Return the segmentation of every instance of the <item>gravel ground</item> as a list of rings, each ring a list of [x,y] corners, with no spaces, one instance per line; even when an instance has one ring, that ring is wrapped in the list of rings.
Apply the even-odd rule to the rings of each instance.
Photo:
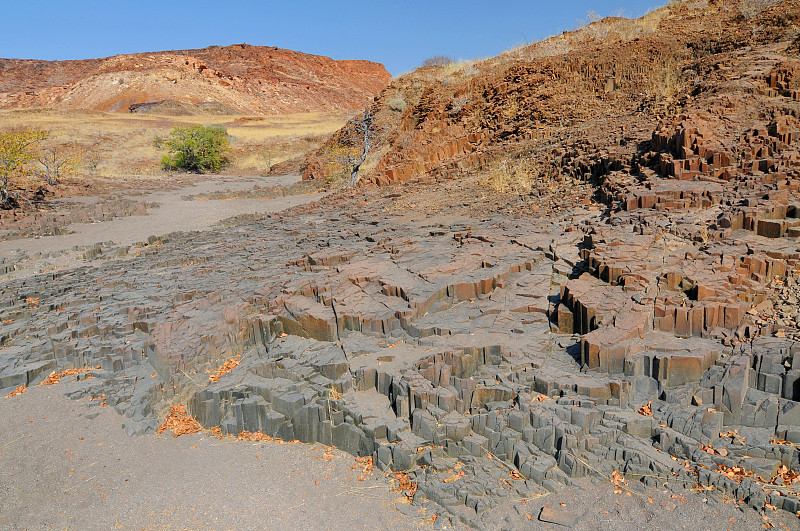
[[[14,398],[0,398],[0,417],[5,421],[0,440],[0,529],[405,529],[418,527],[420,521],[402,514],[393,508],[401,497],[377,470],[365,481],[358,481],[354,458],[334,449],[332,459],[324,458],[325,447],[318,445],[238,442],[231,439],[220,440],[202,435],[127,437],[121,426],[123,419],[112,409],[84,399],[73,401],[62,395],[76,384],[64,383],[54,386],[37,386]]]

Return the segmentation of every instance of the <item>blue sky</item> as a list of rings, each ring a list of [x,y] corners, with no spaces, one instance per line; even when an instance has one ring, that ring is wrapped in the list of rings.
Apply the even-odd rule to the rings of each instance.
[[[587,1],[487,0],[436,1],[400,0],[392,1],[247,1],[241,0],[151,1],[28,0],[24,2],[8,1],[3,8],[3,30],[0,34],[0,57],[57,60],[103,57],[117,54],[190,48],[241,43],[275,46],[342,59],[367,59],[383,63],[394,76],[412,70],[426,58],[435,55],[444,55],[457,59],[489,57],[520,43],[531,42],[571,29],[592,10],[603,16],[618,14],[634,18],[666,2],[657,0],[596,0]]]

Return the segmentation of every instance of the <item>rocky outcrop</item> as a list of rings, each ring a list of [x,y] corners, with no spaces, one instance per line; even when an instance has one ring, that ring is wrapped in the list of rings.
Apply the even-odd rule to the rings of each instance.
[[[503,68],[484,83],[473,75],[475,101],[458,108],[422,86],[406,111],[379,112],[384,125],[398,125],[389,151],[370,178],[373,184],[400,184],[389,191],[371,185],[333,196],[312,206],[212,233],[179,235],[138,247],[124,265],[104,264],[5,282],[1,301],[0,387],[39,382],[53,366],[101,366],[86,392],[105,393],[132,433],[148,432],[160,403],[188,396],[188,409],[202,424],[228,434],[259,431],[271,436],[334,445],[371,460],[380,470],[407,471],[418,511],[481,528],[498,525],[491,510],[506,499],[526,500],[584,476],[627,479],[629,486],[700,491],[710,504],[726,500],[764,510],[800,511],[800,298],[798,105],[793,78],[799,63],[783,30],[800,19],[797,6],[785,3],[757,22],[770,26],[756,37],[741,17],[713,2],[679,3],[664,16],[663,32],[625,43],[593,44],[575,69],[563,57]],[[456,166],[474,158],[476,167],[506,151],[533,162],[546,161],[558,174],[524,193],[502,194]],[[651,100],[635,66],[637,54],[648,64],[673,39],[682,44],[680,74],[686,83],[673,100]],[[203,376],[234,356],[239,365],[215,381]],[[722,36],[709,21],[731,27]],[[380,109],[391,94],[383,93],[375,104]]]

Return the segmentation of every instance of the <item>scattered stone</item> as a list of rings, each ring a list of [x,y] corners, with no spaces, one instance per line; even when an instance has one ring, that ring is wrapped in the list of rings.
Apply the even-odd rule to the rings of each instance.
[[[551,523],[567,527],[572,527],[578,523],[582,515],[576,512],[558,509],[554,509],[546,506],[542,508],[538,518],[541,521]]]

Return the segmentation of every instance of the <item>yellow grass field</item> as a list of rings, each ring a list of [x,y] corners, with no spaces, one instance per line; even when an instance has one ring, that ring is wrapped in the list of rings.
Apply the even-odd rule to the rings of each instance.
[[[207,115],[175,116],[147,114],[58,111],[47,109],[27,109],[21,110],[0,111],[0,130],[23,128],[45,129],[52,132],[48,143],[68,146],[82,152],[83,162],[79,170],[80,175],[111,178],[135,175],[157,175],[161,173],[160,160],[163,154],[152,145],[156,136],[167,136],[172,128],[178,125],[201,125],[220,124],[226,127],[231,138],[230,165],[224,173],[241,174],[260,174],[268,172],[269,166],[304,154],[319,147],[326,138],[346,123],[347,115],[343,113],[309,113],[274,116]]]

